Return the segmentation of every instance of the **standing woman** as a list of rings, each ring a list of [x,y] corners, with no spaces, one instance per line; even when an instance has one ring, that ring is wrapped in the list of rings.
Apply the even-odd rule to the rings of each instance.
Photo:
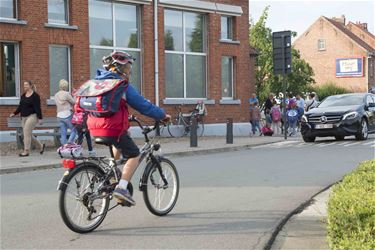
[[[21,115],[23,133],[24,141],[24,148],[23,152],[19,154],[20,157],[24,157],[29,156],[31,144],[32,142],[40,147],[40,154],[43,154],[46,145],[41,143],[31,134],[37,123],[42,123],[42,117],[40,96],[36,92],[36,88],[34,84],[30,81],[24,81],[24,93],[21,97],[20,103],[16,111],[9,115],[12,117],[20,113]]]
[[[76,130],[72,123],[73,108],[75,101],[71,94],[68,92],[69,88],[69,83],[63,79],[59,81],[59,91],[55,94],[54,98],[56,103],[57,111],[57,116],[59,119],[61,136],[60,140],[62,146],[67,143],[73,143],[76,136]],[[68,141],[67,139],[67,130],[70,129],[71,131]]]

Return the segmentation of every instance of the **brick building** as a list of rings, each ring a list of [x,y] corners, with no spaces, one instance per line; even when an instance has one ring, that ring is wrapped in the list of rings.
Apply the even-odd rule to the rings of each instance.
[[[332,82],[339,86],[344,87],[353,92],[366,92],[369,87],[375,87],[375,36],[367,30],[367,24],[363,23],[345,23],[345,16],[338,18],[329,18],[322,16],[317,20],[294,42],[294,47],[301,52],[301,57],[307,61],[313,69],[315,74],[315,79],[318,85],[323,84],[328,82]]]
[[[233,117],[235,122],[248,122],[247,101],[254,85],[254,61],[251,56],[248,39],[249,16],[248,1],[237,0],[184,1],[162,0],[120,0],[116,1],[86,0],[0,0],[0,49],[1,53],[0,78],[0,130],[6,130],[6,117],[15,110],[23,91],[22,82],[28,79],[35,81],[42,100],[42,110],[45,117],[55,117],[54,95],[58,89],[58,80],[65,78],[71,83],[70,89],[76,88],[86,80],[94,76],[96,68],[101,67],[101,57],[115,50],[124,50],[134,55],[137,59],[133,71],[132,82],[144,96],[173,114],[175,105],[186,104],[184,110],[190,110],[200,99],[205,101],[208,112],[207,123],[223,123],[227,117]]]

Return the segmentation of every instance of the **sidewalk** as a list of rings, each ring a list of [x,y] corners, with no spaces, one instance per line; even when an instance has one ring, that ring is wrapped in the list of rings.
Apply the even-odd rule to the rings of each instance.
[[[310,249],[328,250],[329,248],[327,240],[326,217],[327,219],[327,203],[331,189],[329,189],[312,198],[312,204],[305,208],[301,213],[297,214],[290,218],[279,233],[271,249]]]
[[[262,145],[283,141],[283,137],[263,137],[256,136],[254,137],[234,137],[233,144],[226,144],[226,137],[206,137],[198,138],[198,147],[192,148],[190,146],[190,138],[160,138],[161,150],[161,154],[168,156],[182,156],[198,154],[233,151],[252,147]],[[42,156],[36,150],[32,151],[29,157],[22,158],[18,156],[18,151],[16,151],[11,155],[1,156],[0,167],[0,174],[20,172],[42,169],[58,168],[61,167],[61,159],[58,155],[53,147],[48,147]],[[93,144],[97,156],[108,156],[109,152],[107,147]],[[141,147],[143,144],[143,140],[134,140]],[[287,140],[296,140],[296,138],[291,138]],[[87,155],[87,151],[84,151],[84,155]]]

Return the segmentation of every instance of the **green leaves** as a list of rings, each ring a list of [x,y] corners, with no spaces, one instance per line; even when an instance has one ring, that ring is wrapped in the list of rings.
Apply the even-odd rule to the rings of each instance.
[[[328,238],[331,249],[375,249],[375,159],[363,163],[354,171],[345,177],[342,182],[334,186],[328,205]]]

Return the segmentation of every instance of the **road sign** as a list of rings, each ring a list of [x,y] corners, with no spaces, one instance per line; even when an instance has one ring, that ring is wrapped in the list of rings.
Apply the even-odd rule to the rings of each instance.
[[[291,73],[292,69],[292,56],[291,51],[292,53],[291,40],[291,31],[283,31],[279,32],[273,32],[272,36],[273,50],[273,68],[274,74],[279,74],[283,75],[289,73]]]

